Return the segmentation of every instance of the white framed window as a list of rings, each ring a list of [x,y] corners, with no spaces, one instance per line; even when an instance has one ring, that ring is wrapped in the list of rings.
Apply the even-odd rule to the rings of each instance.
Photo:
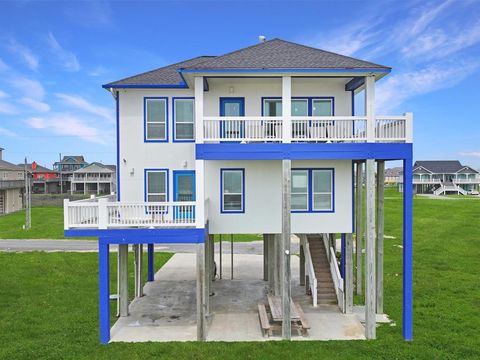
[[[149,169],[145,171],[145,200],[148,202],[164,202],[168,201],[168,170],[164,169]]]
[[[312,116],[333,116],[333,98],[315,98],[313,99],[312,100]]]
[[[145,104],[144,110],[145,112],[145,141],[161,141],[165,142],[168,141],[167,111],[167,98],[144,98]]]
[[[333,211],[333,169],[312,169],[312,211]]]
[[[221,213],[245,213],[245,202],[244,169],[221,169]]]
[[[282,116],[282,100],[280,99],[263,99],[263,112],[264,116]]]
[[[292,170],[291,175],[291,207],[292,211],[308,211],[309,207],[309,185],[308,187],[309,180],[309,172],[306,168],[305,170]]]
[[[194,141],[194,98],[173,98],[174,129],[174,141]]]

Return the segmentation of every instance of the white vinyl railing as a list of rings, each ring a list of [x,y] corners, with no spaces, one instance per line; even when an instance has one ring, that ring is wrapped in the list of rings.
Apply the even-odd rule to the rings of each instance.
[[[109,202],[105,199],[97,202],[87,201],[78,201],[70,202],[65,199],[64,206],[64,223],[65,229],[78,228],[96,228],[100,229],[115,228],[133,228],[168,227],[191,227],[195,226],[195,202],[144,202],[140,203],[118,202]]]
[[[330,266],[330,270],[332,277],[339,307],[343,310],[344,306],[344,282],[340,272],[336,256],[336,251],[329,243],[328,235],[324,233],[323,239],[325,248],[327,253]]]
[[[291,117],[291,141],[298,142],[380,142],[412,142],[412,113],[407,113],[402,116],[376,116],[371,136],[368,134],[367,116],[313,116],[303,117],[295,116]],[[283,117],[230,117],[208,116],[203,118],[203,141],[208,142],[285,142]]]
[[[308,240],[306,235],[302,235],[302,239],[303,247],[305,262],[305,272],[308,277],[310,289],[311,289],[312,298],[313,302],[313,306],[316,307],[317,305],[317,280],[314,269],[312,257],[310,252]]]

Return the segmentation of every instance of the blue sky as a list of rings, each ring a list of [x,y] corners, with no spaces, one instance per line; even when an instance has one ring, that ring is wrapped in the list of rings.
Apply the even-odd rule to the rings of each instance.
[[[172,2],[26,1],[0,2],[0,146],[6,148],[4,159],[15,163],[22,162],[24,157],[48,166],[58,159],[58,154],[84,154],[87,161],[115,162],[114,102],[110,94],[100,87],[104,83],[199,55],[217,55],[256,43],[260,34],[270,38],[277,37],[368,60],[393,67],[392,73],[377,84],[377,114],[397,115],[410,110],[414,113],[415,159],[459,159],[464,163],[480,168],[479,84],[480,80],[480,1],[358,1],[256,2],[252,1]]]

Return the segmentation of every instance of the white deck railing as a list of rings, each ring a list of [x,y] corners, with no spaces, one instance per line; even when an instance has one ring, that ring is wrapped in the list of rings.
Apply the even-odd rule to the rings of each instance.
[[[308,240],[306,235],[302,235],[302,239],[303,247],[305,262],[305,272],[308,277],[309,284],[312,296],[313,306],[316,307],[317,305],[317,280],[314,269],[312,257],[310,252]]]
[[[108,201],[106,199],[98,201],[84,201],[86,200],[69,202],[66,198],[64,205],[64,226],[66,230],[74,228],[96,228],[100,229],[117,228],[139,228],[162,227],[195,227],[195,202],[139,202],[141,203]]]
[[[319,116],[301,117],[295,116],[291,117],[291,137],[287,140],[307,142],[412,142],[412,113],[407,113],[402,116],[376,116],[372,134],[368,134],[367,117],[363,116]],[[233,117],[205,116],[203,120],[203,141],[208,142],[285,142],[283,117]]]

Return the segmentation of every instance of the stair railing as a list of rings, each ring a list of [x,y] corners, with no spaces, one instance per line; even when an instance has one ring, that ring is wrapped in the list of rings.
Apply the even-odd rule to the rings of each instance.
[[[343,312],[344,306],[344,282],[339,269],[338,262],[336,256],[336,250],[330,243],[328,234],[323,234],[323,240],[327,255],[328,260],[330,265],[330,270],[336,294],[339,307]]]
[[[317,280],[314,269],[313,262],[309,246],[308,240],[306,235],[302,235],[301,239],[302,239],[304,255],[305,259],[305,273],[308,277],[308,280],[311,291],[313,302],[313,306],[316,307],[317,305]]]

